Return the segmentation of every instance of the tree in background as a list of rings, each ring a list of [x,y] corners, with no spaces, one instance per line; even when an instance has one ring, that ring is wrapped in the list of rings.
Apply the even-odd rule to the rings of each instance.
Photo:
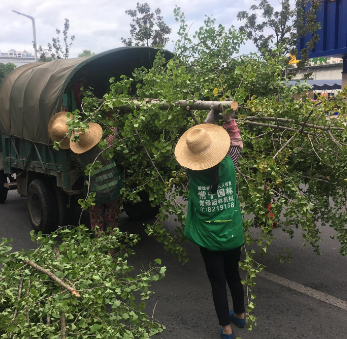
[[[158,7],[154,12],[152,12],[148,3],[142,3],[144,4],[137,3],[136,10],[126,10],[125,13],[132,17],[132,22],[130,25],[131,28],[130,33],[132,38],[121,38],[122,43],[126,46],[149,46],[154,47],[165,46],[169,39],[167,36],[171,33],[172,29],[164,23],[162,15],[160,17],[161,11]]]
[[[68,59],[69,57],[70,51],[72,44],[75,39],[75,35],[70,36],[70,43],[69,40],[68,33],[70,28],[69,19],[65,19],[64,27],[63,32],[63,43],[60,39],[60,35],[61,31],[57,28],[56,31],[57,37],[52,37],[52,44],[48,42],[48,51],[51,55],[51,58],[46,57],[46,54],[41,44],[37,50],[40,56],[39,60],[45,62],[54,60],[59,59]],[[34,43],[34,47],[36,50],[36,46]]]
[[[78,58],[90,57],[95,55],[96,54],[92,52],[89,50],[85,49],[80,53],[78,54]]]
[[[301,51],[302,57],[301,65],[304,65],[308,59],[308,48],[313,49],[314,43],[320,39],[316,32],[320,27],[320,23],[316,23],[316,15],[320,5],[320,1],[301,0],[297,0],[292,5],[289,0],[282,0],[281,5],[281,9],[277,11],[267,0],[261,0],[258,5],[252,5],[249,12],[245,11],[239,12],[237,16],[238,20],[243,21],[244,25],[240,27],[240,31],[246,32],[248,38],[252,40],[261,53],[273,53],[274,46],[278,52],[281,45],[281,52],[287,55],[290,53],[295,56],[297,55],[297,44],[298,38],[306,36],[308,34],[313,34],[305,49]],[[309,2],[311,3],[309,10],[305,11]]]
[[[10,63],[5,63],[7,64],[0,63],[0,84],[1,84],[5,77],[18,66],[14,65],[16,64]]]

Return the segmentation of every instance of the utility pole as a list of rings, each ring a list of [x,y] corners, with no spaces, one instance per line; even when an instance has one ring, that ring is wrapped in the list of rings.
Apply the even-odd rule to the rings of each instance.
[[[17,14],[22,15],[32,20],[33,35],[34,47],[35,58],[35,62],[37,62],[37,51],[36,34],[35,21],[34,17],[33,17],[29,15],[24,14],[14,10],[11,11]]]

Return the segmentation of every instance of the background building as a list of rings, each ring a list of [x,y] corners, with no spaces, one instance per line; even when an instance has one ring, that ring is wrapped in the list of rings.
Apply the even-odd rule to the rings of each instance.
[[[16,65],[17,67],[20,66],[30,63],[35,62],[35,56],[30,53],[24,50],[25,51],[17,51],[13,49],[9,50],[11,51],[6,52],[0,51],[0,63],[6,64],[7,63],[12,63]]]
[[[333,96],[337,94],[337,92],[341,90],[342,77],[343,69],[343,59],[336,57],[320,57],[311,59],[309,65],[295,74],[290,83],[293,84],[298,80],[304,79],[305,75],[309,74],[307,81],[308,84],[313,86],[313,93],[316,94],[327,93],[328,96]],[[296,65],[293,66],[292,70],[296,70]],[[291,74],[290,69],[288,69],[288,74]]]
[[[330,57],[322,57],[318,58],[310,59],[310,65],[301,71],[298,72],[293,79],[302,79],[304,75],[308,73],[312,73],[308,79],[311,80],[338,80],[341,82],[342,73],[343,69],[343,62],[342,58]]]
[[[18,67],[26,64],[35,62],[35,57],[32,53],[25,51],[27,50],[21,51],[17,51],[14,49],[10,49],[12,50],[6,51],[8,52],[0,51],[0,63],[6,64],[7,63],[12,63],[16,65]],[[51,55],[46,48],[44,51],[47,58],[52,56]]]

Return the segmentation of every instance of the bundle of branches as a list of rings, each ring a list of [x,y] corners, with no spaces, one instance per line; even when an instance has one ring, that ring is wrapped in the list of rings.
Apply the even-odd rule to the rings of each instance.
[[[147,270],[134,274],[130,274],[133,268],[127,264],[127,258],[133,254],[131,247],[139,241],[138,236],[121,232],[116,228],[111,234],[105,233],[95,240],[84,226],[73,229],[63,228],[56,233],[46,236],[32,234],[32,240],[39,244],[36,250],[10,253],[11,247],[4,238],[0,246],[0,261],[3,265],[0,275],[1,288],[0,293],[0,336],[4,338],[84,338],[91,335],[102,338],[147,338],[151,335],[162,331],[163,327],[145,313],[145,301],[152,294],[149,290],[150,284],[164,276],[165,268],[160,266],[160,260]]]

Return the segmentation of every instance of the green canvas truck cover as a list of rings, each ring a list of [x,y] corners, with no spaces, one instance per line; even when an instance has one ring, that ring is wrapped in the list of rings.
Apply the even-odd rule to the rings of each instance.
[[[109,80],[112,76],[118,80],[121,75],[131,76],[134,69],[143,66],[150,69],[158,50],[148,47],[121,47],[101,53],[89,58],[65,59],[60,59],[45,63],[41,62],[28,64],[15,69],[4,80],[0,88],[0,132],[12,136],[43,144],[51,144],[47,129],[48,123],[51,117],[61,110],[62,100],[66,88],[73,82],[79,71],[88,70],[88,78],[93,79],[93,87],[98,93],[93,92],[100,97],[108,90]],[[172,58],[172,53],[165,51],[167,59]]]

